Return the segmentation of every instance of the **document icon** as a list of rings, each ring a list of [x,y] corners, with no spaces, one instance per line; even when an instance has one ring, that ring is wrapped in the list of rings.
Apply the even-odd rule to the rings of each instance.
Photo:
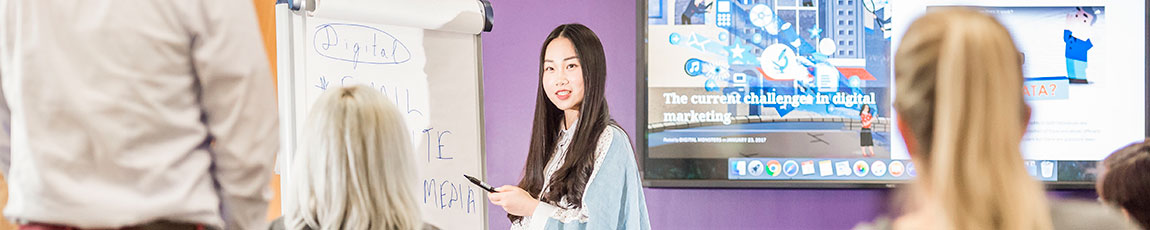
[[[807,175],[814,174],[815,172],[815,168],[814,161],[805,161],[801,163],[801,169],[802,175]]]
[[[835,162],[836,175],[839,176],[850,176],[853,172],[850,162],[846,161],[838,161],[840,162]]]
[[[830,176],[834,174],[834,172],[832,166],[832,162],[829,160],[819,161],[820,176]]]

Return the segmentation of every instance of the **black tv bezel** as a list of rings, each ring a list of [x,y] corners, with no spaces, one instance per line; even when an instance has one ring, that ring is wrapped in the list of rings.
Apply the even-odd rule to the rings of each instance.
[[[640,0],[637,3],[636,26],[636,114],[637,146],[636,150],[641,156],[639,163],[644,187],[691,188],[778,188],[819,189],[896,188],[909,184],[910,180],[761,180],[700,179],[651,179],[645,175],[648,161],[647,118],[648,108],[647,59],[647,3],[650,1]],[[1145,3],[1145,41],[1144,45],[1145,69],[1144,111],[1150,115],[1150,3]],[[1094,182],[1082,181],[1044,181],[1044,185],[1050,189],[1094,189]],[[1150,116],[1146,117],[1144,132],[1145,136],[1150,137]]]

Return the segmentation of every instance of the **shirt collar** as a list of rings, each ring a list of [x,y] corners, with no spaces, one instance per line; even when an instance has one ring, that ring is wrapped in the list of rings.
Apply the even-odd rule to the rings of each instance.
[[[565,128],[567,129],[562,129],[563,134],[568,135],[572,134],[577,127],[579,122],[578,118],[577,120],[572,123],[571,127]],[[561,121],[561,125],[560,127],[563,127],[563,122],[565,121]]]

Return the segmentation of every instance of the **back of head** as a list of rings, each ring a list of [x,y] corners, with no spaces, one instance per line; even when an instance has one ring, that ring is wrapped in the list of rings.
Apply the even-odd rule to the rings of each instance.
[[[330,89],[317,100],[309,116],[300,148],[292,159],[285,183],[285,224],[288,229],[301,229],[305,227],[313,229],[416,229],[421,228],[420,211],[415,202],[415,191],[410,187],[415,181],[410,138],[402,116],[395,106],[380,93],[366,86],[354,86],[344,88]]]
[[[930,228],[940,229],[1050,229],[1051,225],[1046,198],[1040,185],[1025,172],[1019,146],[1028,119],[1022,89],[1021,57],[1006,29],[992,17],[971,9],[961,8],[935,9],[913,22],[902,40],[895,57],[896,90],[895,106],[916,147],[913,157],[919,165],[918,188],[925,197],[935,204],[935,210],[925,210],[937,225]]]
[[[1139,223],[1144,228],[1150,228],[1150,138],[1144,142],[1131,144],[1113,153],[1102,162],[1104,172],[1099,181],[1097,186],[1100,197],[1107,202],[1125,210],[1135,222]]]

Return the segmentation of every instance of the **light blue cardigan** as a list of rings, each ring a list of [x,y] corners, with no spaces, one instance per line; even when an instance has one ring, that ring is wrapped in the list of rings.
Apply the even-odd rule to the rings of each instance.
[[[551,230],[568,229],[626,229],[649,230],[650,226],[646,205],[634,152],[627,136],[622,130],[614,126],[608,126],[603,132],[613,132],[609,135],[610,141],[600,141],[598,150],[604,146],[608,146],[603,156],[603,160],[597,167],[583,195],[583,207],[588,215],[586,222],[579,220],[569,220],[565,221],[558,219],[554,216],[548,216],[543,229]],[[556,213],[557,209],[549,205],[540,205],[535,213]],[[528,224],[525,219],[523,224]]]

